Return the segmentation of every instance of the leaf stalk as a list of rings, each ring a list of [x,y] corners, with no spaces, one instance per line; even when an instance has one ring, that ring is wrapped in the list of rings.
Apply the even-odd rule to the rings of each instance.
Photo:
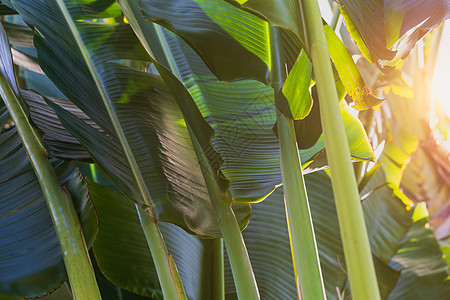
[[[318,4],[316,0],[300,0],[307,36],[318,92],[321,110],[320,112],[327,157],[330,168],[331,178],[343,244],[352,295],[355,300],[380,299],[380,295],[377,283],[373,260],[356,181],[350,158],[350,153],[342,116],[339,109],[339,101],[336,90],[325,36],[322,21]]]
[[[124,132],[121,126],[113,107],[108,98],[107,93],[102,84],[92,61],[90,57],[74,21],[71,16],[64,0],[57,0],[57,3],[76,41],[80,51],[94,80],[109,116],[115,131],[122,146],[125,155],[127,159],[133,175],[145,204],[153,208],[151,199],[142,176]],[[161,257],[170,257],[156,222],[154,213],[152,211],[152,216],[148,216],[155,221],[152,223],[145,223],[148,228],[143,228],[145,232],[150,230],[149,234],[145,234],[152,254]],[[157,269],[157,271],[171,271],[170,273],[158,274],[160,281],[163,290],[163,294],[173,295],[172,289],[179,291],[184,291],[177,269],[173,268],[169,270],[166,268]],[[162,282],[164,280],[168,280],[169,276],[171,279],[171,284],[169,285]],[[185,299],[185,294],[183,298],[166,298],[169,299]],[[150,237],[155,237],[155,240],[147,239]],[[156,245],[150,246],[153,242]],[[167,287],[168,290],[164,291]],[[159,253],[155,252],[162,251]]]
[[[74,299],[79,300],[90,299],[94,300],[101,299],[95,276],[88,253],[78,216],[75,209],[70,196],[62,187],[48,158],[47,153],[38,134],[29,121],[28,116],[21,105],[21,102],[11,88],[4,76],[0,73],[0,93],[14,122],[22,141],[39,182],[49,210],[60,246],[67,273],[72,289]]]
[[[152,255],[153,260],[156,269],[163,294],[164,299],[187,299],[186,294],[179,278],[177,269],[172,257],[169,254],[158,226],[156,219],[141,208],[136,204],[136,208],[142,228]],[[174,284],[174,278],[179,281]]]
[[[311,300],[316,300],[325,299],[325,294],[317,246],[314,231],[307,194],[303,176],[294,126],[293,120],[286,118],[278,108],[276,112],[280,147],[281,172],[285,197],[285,205],[294,267],[297,285],[297,291],[300,299]],[[275,96],[280,91],[287,76],[283,54],[283,46],[281,38],[281,29],[272,26],[270,33],[272,60],[272,82],[275,92]]]

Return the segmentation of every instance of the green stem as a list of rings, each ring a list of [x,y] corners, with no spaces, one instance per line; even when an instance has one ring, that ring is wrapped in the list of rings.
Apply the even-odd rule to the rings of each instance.
[[[328,162],[330,167],[331,177],[346,261],[352,295],[355,300],[380,299],[376,276],[366,227],[355,177],[350,158],[350,153],[343,121],[339,106],[339,100],[337,94],[320,13],[317,0],[301,0],[302,11],[306,26],[310,52],[317,84],[321,112],[321,118]]]
[[[216,239],[210,240],[210,248],[211,252],[210,265],[212,268],[212,287],[211,296],[209,299],[221,300],[225,300],[225,286],[224,263],[224,259],[223,238]]]
[[[297,290],[299,295],[299,299],[312,300],[326,299],[325,294],[317,248],[309,204],[304,181],[296,138],[293,120],[288,119],[277,109],[276,113],[280,146],[281,170],[286,210],[295,275],[297,279]],[[286,78],[286,72],[283,54],[283,47],[279,28],[272,27],[270,32],[271,36],[271,49],[273,65],[272,68],[272,83],[276,94],[281,88],[283,83]]]
[[[203,243],[206,248],[206,254],[204,257],[204,261],[202,265],[203,270],[202,274],[201,285],[201,293],[200,300],[208,300],[212,299],[216,300],[225,300],[225,286],[224,263],[224,259],[223,238],[218,238],[216,239],[207,239],[203,240]]]
[[[239,299],[248,300],[259,299],[259,293],[246,247],[235,215],[231,207],[231,202],[222,197],[216,182],[215,173],[212,169],[208,160],[201,146],[198,142],[195,135],[191,130],[188,123],[187,126],[201,169],[208,191],[212,205],[216,213],[226,247],[232,271],[236,289]],[[153,25],[165,57],[160,57],[157,59],[165,59],[168,63],[172,73],[180,79],[181,77],[168,46],[159,26]],[[148,53],[152,55],[152,50],[147,40],[141,40]],[[120,1],[124,7],[131,11],[133,9],[127,1]],[[137,20],[135,28],[140,30],[139,22]]]
[[[79,220],[71,199],[70,195],[65,192],[61,186],[52,166],[48,159],[47,153],[40,138],[29,121],[28,116],[21,105],[21,102],[11,88],[3,75],[0,75],[0,92],[12,118],[26,150],[39,182],[49,210],[59,242],[69,280],[72,288],[74,299],[82,300],[87,299],[97,300],[101,298],[95,277],[88,254],[84,238]]]
[[[259,293],[253,271],[247,251],[236,217],[231,207],[231,202],[227,199],[222,197],[219,188],[215,179],[215,173],[212,169],[207,158],[200,145],[188,126],[189,131],[193,144],[203,175],[213,207],[216,213],[226,247],[228,256],[230,263],[237,294],[239,299],[244,300],[255,300],[260,299]]]
[[[158,226],[157,225],[157,220],[145,212],[136,204],[136,209],[149,247],[151,252],[163,293],[164,299],[187,299],[186,295],[178,275],[178,271],[171,255],[169,254]],[[174,278],[180,282],[174,283]]]
[[[112,105],[109,101],[106,91],[103,86],[98,75],[82,39],[64,1],[62,0],[57,0],[57,3],[70,29],[73,36],[76,41],[80,51],[96,85],[104,104],[128,162],[134,178],[144,202],[149,208],[153,208],[152,202],[143,178],[141,174],[125,135]],[[178,273],[174,267],[171,273],[167,274],[162,274],[158,273],[158,278],[166,278],[171,277],[171,285],[165,285],[161,284],[162,289],[168,288],[168,291],[163,291],[163,293],[172,294],[171,290],[175,288],[176,290],[180,291],[184,290],[182,286],[176,286],[182,284]],[[166,248],[160,244],[164,242],[158,238],[154,242],[157,244],[153,246],[152,254],[156,255],[156,251],[164,251],[157,254],[160,257],[170,257]],[[152,209],[147,210],[152,219],[156,218],[156,214]],[[155,221],[155,226],[151,228],[160,232]],[[151,236],[161,236],[161,234],[160,233],[153,235],[146,235],[147,238]],[[147,239],[149,246],[153,241],[148,239]],[[181,298],[167,298],[170,299],[183,299]],[[166,270],[164,267],[160,270]]]

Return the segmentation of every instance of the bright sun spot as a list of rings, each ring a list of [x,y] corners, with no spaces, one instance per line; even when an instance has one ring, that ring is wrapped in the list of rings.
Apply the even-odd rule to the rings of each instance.
[[[445,22],[440,47],[437,58],[433,81],[433,90],[437,95],[442,105],[448,116],[450,116],[450,19]]]

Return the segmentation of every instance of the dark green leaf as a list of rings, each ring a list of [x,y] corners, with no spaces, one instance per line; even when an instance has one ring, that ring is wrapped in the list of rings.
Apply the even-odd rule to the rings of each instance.
[[[222,160],[210,143],[213,131],[203,118],[186,90],[175,77],[161,66],[159,70],[177,96],[175,102],[168,90],[157,76],[135,70],[123,65],[124,60],[148,61],[148,56],[127,24],[90,22],[102,16],[114,16],[119,7],[111,1],[100,1],[83,5],[70,1],[65,2],[76,25],[76,32],[80,35],[93,69],[89,70],[87,63],[70,29],[69,24],[56,4],[51,5],[34,1],[13,1],[23,18],[38,29],[35,43],[42,68],[63,93],[99,127],[92,127],[64,110],[56,107],[65,126],[79,140],[102,169],[128,197],[141,205],[145,205],[137,184],[138,176],[145,184],[155,210],[161,220],[170,221],[198,235],[209,236],[219,236],[220,232],[209,198],[186,124],[191,128],[205,152],[214,171],[218,170]],[[127,140],[123,145],[118,142],[119,137],[105,108],[104,100],[110,102]],[[129,166],[129,161],[122,148],[126,143],[132,150],[131,160],[136,161],[140,174],[133,176]],[[241,227],[245,226],[250,214],[249,206],[241,206],[236,208]],[[216,177],[220,187],[226,191],[227,183],[218,173]]]
[[[242,78],[256,79],[262,82],[267,82],[270,68],[268,46],[268,23],[249,13],[245,12],[222,0],[172,0],[168,1],[146,0],[140,0],[139,5],[145,18],[155,22],[178,34],[193,47],[205,61],[213,72],[222,80],[230,81]]]
[[[0,271],[0,298],[31,297],[45,294],[59,286],[66,277],[62,255],[50,215],[39,182],[17,130],[14,128],[0,133],[0,168],[3,172],[0,176],[0,235],[0,263],[2,267]],[[87,185],[79,172],[72,164],[58,160],[50,160],[60,183],[70,195],[83,227],[87,247],[91,247],[97,232],[97,219],[95,211],[89,198]],[[15,80],[10,49],[5,32],[0,25],[1,44],[0,51],[2,65],[1,71],[21,105],[20,109],[28,114],[29,110],[21,96]],[[10,118],[3,100],[0,104],[2,127]]]
[[[16,130],[14,129],[0,135],[0,166],[2,170],[9,170],[1,175],[0,192],[1,213],[0,235],[4,238],[0,239],[0,259],[2,267],[0,274],[0,298],[9,296],[20,297],[31,297],[44,294],[58,286],[66,277],[62,256],[50,216],[41,189]],[[55,170],[60,179],[70,193],[82,224],[86,241],[88,248],[92,244],[97,232],[97,221],[95,212],[88,196],[87,186],[80,174],[71,164],[53,160]]]
[[[450,295],[450,275],[449,270],[433,231],[429,226],[425,204],[416,206],[414,213],[414,223],[409,231],[402,241],[402,245],[393,259],[390,264],[393,269],[402,270],[398,283],[389,298],[390,300],[397,299],[444,299]]]
[[[125,200],[123,195],[112,191],[96,183],[90,182],[93,200],[99,215],[99,233],[93,249],[100,269],[106,278],[116,285],[135,293],[157,299],[162,299],[162,295],[157,274],[153,262],[134,204]],[[180,228],[168,223],[158,223],[169,251],[176,263],[187,295],[189,299],[200,299],[204,285],[211,285],[207,282],[202,282],[202,273],[211,267],[207,262],[208,240],[203,240],[188,234]]]

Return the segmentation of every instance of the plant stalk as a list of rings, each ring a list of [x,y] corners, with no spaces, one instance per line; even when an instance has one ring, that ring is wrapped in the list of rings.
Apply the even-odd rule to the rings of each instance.
[[[352,295],[354,300],[380,299],[379,291],[366,227],[354,172],[350,158],[350,153],[343,121],[339,106],[339,101],[336,90],[321,17],[317,0],[301,0],[302,13],[305,21],[309,48],[315,74],[321,110],[320,112],[327,157],[330,168],[331,178],[343,244]]]
[[[192,141],[207,188],[212,205],[215,210],[224,241],[226,246],[238,298],[242,300],[254,300],[259,299],[259,293],[253,271],[247,251],[236,217],[231,207],[231,202],[227,199],[223,198],[218,186],[215,178],[216,174],[212,169],[204,152],[195,135],[187,123],[187,128]],[[165,59],[170,67],[171,72],[180,79],[179,72],[162,33],[157,25],[154,25],[155,32],[158,38],[165,57],[158,57],[158,59]],[[120,1],[122,8],[126,8],[130,13],[134,13],[134,9],[128,1]],[[152,48],[145,39],[141,41],[148,53],[153,56]],[[214,277],[214,282],[217,282],[217,286],[223,286],[224,278],[222,274],[220,277]],[[130,22],[136,22],[134,28],[141,30],[139,22],[137,18],[134,20],[130,18]],[[215,258],[216,262],[223,261],[223,253],[219,253],[220,257]]]
[[[280,147],[281,172],[282,176],[286,213],[288,225],[292,255],[299,299],[312,300],[326,299],[317,247],[309,205],[306,189],[304,181],[296,138],[293,120],[287,119],[277,108],[276,112]],[[273,63],[271,72],[272,80],[272,84],[275,91],[275,95],[281,90],[283,83],[287,76],[285,66],[283,46],[281,38],[281,29],[272,26],[270,32],[272,60]]]
[[[340,17],[340,13],[339,4],[335,2],[333,2],[332,9],[333,14],[332,19],[330,25],[331,29],[332,28],[334,32],[335,31]]]
[[[149,247],[151,252],[163,293],[164,299],[187,299],[186,295],[178,275],[178,271],[171,255],[169,254],[160,231],[155,218],[148,214],[136,204],[136,209]],[[178,281],[175,285],[173,281],[175,277]]]
[[[84,59],[101,96],[104,104],[112,123],[130,167],[133,176],[136,182],[143,200],[149,207],[153,207],[150,196],[148,192],[144,181],[122,128],[111,103],[109,101],[106,91],[101,83],[95,68],[82,39],[65,3],[63,0],[56,0],[57,3],[69,26],[75,40]],[[156,255],[159,257],[170,257],[165,246],[161,245],[163,242],[162,237],[156,222],[152,222],[155,224],[150,227],[153,234],[145,234],[148,243],[151,249],[152,255]],[[170,289],[162,292],[173,296],[172,289],[183,292],[184,298],[167,298],[170,299],[185,299],[184,289],[181,285],[181,281],[178,273],[177,268],[172,268],[171,273],[165,274],[158,273],[158,278],[166,280],[170,275],[171,281],[171,285],[161,284],[163,291],[165,288]],[[150,218],[154,220],[156,217],[154,210],[148,210],[148,213],[151,214]],[[156,237],[155,241],[149,240],[148,237]],[[159,270],[167,270],[165,267]],[[159,232],[158,234],[154,233],[155,230]],[[150,246],[153,242],[157,244]],[[156,251],[163,251],[157,254]]]
[[[20,101],[9,85],[5,77],[0,73],[0,92],[3,99],[15,124],[41,187],[44,196],[51,216],[58,239],[69,280],[71,285],[74,299],[76,300],[93,299],[91,300],[101,299],[101,297],[86,246],[80,223],[75,209],[69,194],[63,190],[51,164],[48,159],[47,153],[40,138],[29,121],[28,116],[21,105]]]
[[[224,256],[223,241],[222,237],[217,239],[207,240],[210,250],[209,265],[212,270],[212,274],[210,274],[212,280],[211,290],[208,298],[204,298],[204,300],[210,299],[225,300],[225,286],[224,263]]]
[[[237,294],[240,300],[256,300],[260,299],[259,293],[251,264],[243,238],[235,215],[231,207],[231,201],[223,197],[215,180],[215,173],[212,169],[206,156],[195,136],[188,127],[192,141],[203,175],[214,210],[215,210],[224,241],[226,246]]]

